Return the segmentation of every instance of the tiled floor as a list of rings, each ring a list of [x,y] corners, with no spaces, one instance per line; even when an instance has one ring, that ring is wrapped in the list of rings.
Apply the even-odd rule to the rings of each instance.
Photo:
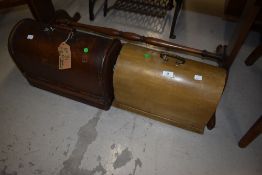
[[[237,145],[239,139],[262,113],[262,62],[261,58],[254,66],[246,67],[243,62],[257,44],[259,38],[257,33],[250,33],[248,40],[242,48],[230,72],[227,86],[217,110],[217,127],[211,131],[206,130],[203,136],[165,124],[128,112],[113,107],[106,112],[86,105],[30,86],[14,64],[8,52],[7,46],[8,34],[16,22],[23,18],[32,17],[27,7],[19,7],[14,10],[0,11],[0,145],[0,169],[1,175],[23,175],[36,174],[47,175],[51,174],[70,175],[96,175],[100,174],[113,175],[187,175],[191,174],[198,175],[208,174],[213,175],[229,174],[234,175],[262,175],[262,161],[261,138],[257,138],[254,142],[245,149],[240,149]],[[191,12],[182,12],[176,29],[177,39],[171,41],[189,46],[212,51],[219,44],[227,44],[234,29],[234,24],[226,22],[219,18]],[[162,34],[156,33],[112,23],[109,19],[103,17],[100,12],[93,24],[112,27],[126,31],[136,32],[145,35],[168,39],[171,20],[168,22]],[[88,4],[86,0],[70,1],[55,0],[55,8],[65,8],[72,14],[76,11],[80,11],[82,15],[81,22],[90,23],[88,19]]]

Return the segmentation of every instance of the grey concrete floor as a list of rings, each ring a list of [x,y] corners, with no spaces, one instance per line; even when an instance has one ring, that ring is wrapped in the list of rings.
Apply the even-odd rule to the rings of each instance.
[[[0,145],[0,169],[1,175],[23,175],[36,174],[47,175],[51,174],[70,175],[96,175],[100,174],[107,175],[149,175],[153,174],[166,175],[187,175],[192,174],[196,175],[213,174],[262,175],[262,162],[261,137],[257,139],[245,149],[238,148],[237,143],[240,138],[262,113],[262,73],[262,62],[261,58],[254,66],[246,67],[243,62],[259,41],[259,34],[251,32],[236,59],[229,74],[228,83],[217,110],[217,125],[212,131],[207,130],[201,135],[172,126],[112,107],[109,111],[102,111],[95,108],[30,86],[14,64],[8,52],[7,46],[8,34],[16,22],[23,18],[32,17],[26,6],[13,9],[0,11]],[[216,17],[190,12],[182,12],[176,30],[177,38],[171,41],[189,46],[212,51],[219,44],[227,44],[234,30],[235,25]],[[110,27],[142,34],[149,36],[154,36],[168,40],[170,22],[169,18],[163,33],[150,32],[142,29],[129,27],[119,24],[112,23],[108,18],[103,18],[101,11],[94,22],[88,21],[88,1],[55,0],[55,8],[66,8],[71,14],[76,11],[81,12],[82,16],[81,22]]]

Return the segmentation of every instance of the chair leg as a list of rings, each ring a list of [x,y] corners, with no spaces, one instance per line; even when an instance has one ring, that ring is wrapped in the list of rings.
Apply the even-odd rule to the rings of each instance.
[[[80,20],[81,16],[79,12],[77,12],[73,15],[72,20],[76,22]]]
[[[26,5],[26,2],[23,0],[12,0],[14,1],[6,0],[1,0],[0,3],[0,9],[8,8],[17,6],[22,5]]]
[[[90,21],[93,21],[94,19],[94,5],[96,0],[89,0],[89,15]]]
[[[172,23],[170,32],[170,36],[169,37],[173,39],[177,38],[176,37],[176,35],[174,33],[175,26],[176,24],[177,18],[181,9],[182,4],[183,0],[176,0],[176,6],[174,14]]]
[[[210,119],[207,124],[207,128],[210,130],[211,130],[215,127],[216,123],[216,119],[215,112],[212,117]]]
[[[245,61],[245,64],[248,66],[250,66],[254,64],[262,54],[262,44],[259,45],[259,46],[254,49],[254,50],[248,57]]]
[[[54,22],[58,19],[67,19],[75,21],[78,21],[81,17],[82,16],[78,13],[79,12],[75,13],[74,17],[71,17],[66,11],[61,9],[56,11],[52,2],[52,0],[25,0],[26,1],[35,19],[42,22],[50,23]]]
[[[53,20],[53,19],[55,15],[55,9],[53,4],[51,0],[26,0],[27,3],[32,14],[37,21],[45,22],[47,23]]]
[[[247,1],[241,17],[234,33],[227,47],[227,56],[223,64],[226,69],[230,69],[230,68],[236,57],[249,32],[251,27],[259,13],[261,8],[257,2],[259,2],[256,0],[249,0]]]
[[[252,142],[255,138],[261,134],[262,128],[262,116],[260,116],[260,117],[255,123],[248,131],[241,139],[239,142],[239,147],[244,148]]]
[[[75,13],[73,17],[72,17],[64,10],[61,9],[56,11],[54,16],[52,20],[50,22],[52,23],[56,21],[56,20],[65,19],[71,20],[75,22],[77,22],[81,17],[80,13],[78,12]]]

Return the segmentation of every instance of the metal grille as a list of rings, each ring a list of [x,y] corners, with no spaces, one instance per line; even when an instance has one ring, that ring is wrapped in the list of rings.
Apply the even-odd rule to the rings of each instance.
[[[139,14],[132,12],[125,11],[119,10],[112,10],[109,16],[109,22],[117,23],[126,26],[135,27],[159,33],[162,33],[164,29],[167,19],[168,15],[163,18],[156,17]]]
[[[113,6],[114,9],[132,12],[146,15],[151,16],[158,17],[162,18],[166,16],[167,10],[171,9],[170,8],[170,0],[117,0]]]

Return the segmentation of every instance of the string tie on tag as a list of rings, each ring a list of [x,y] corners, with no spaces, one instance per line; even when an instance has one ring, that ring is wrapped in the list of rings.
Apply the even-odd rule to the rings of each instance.
[[[65,41],[64,40],[65,44],[69,39],[72,39],[74,34],[72,30],[68,35]]]

